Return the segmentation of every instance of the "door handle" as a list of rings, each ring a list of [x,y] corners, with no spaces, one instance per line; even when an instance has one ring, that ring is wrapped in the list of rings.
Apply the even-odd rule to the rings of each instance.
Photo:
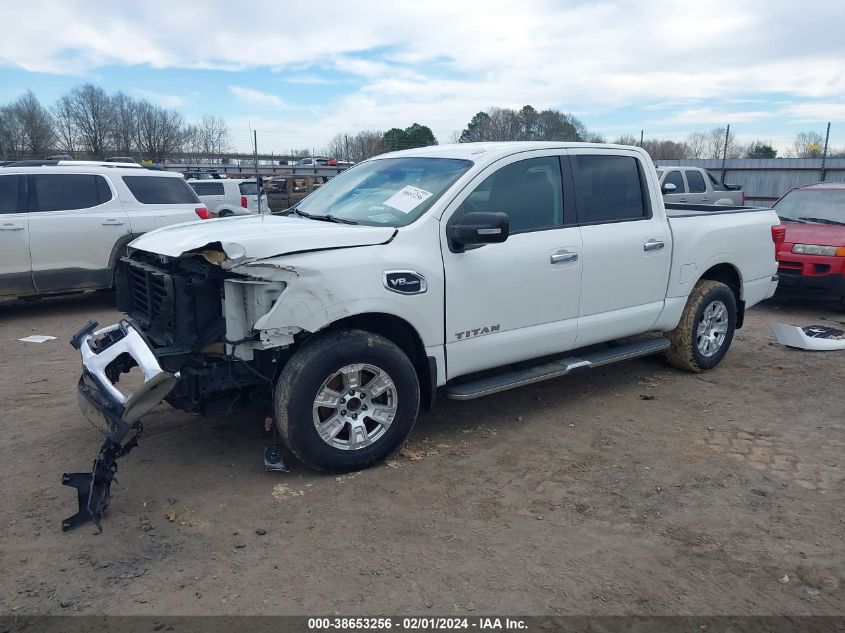
[[[125,221],[117,219],[113,218],[107,218],[102,221],[102,225],[123,225]]]
[[[643,250],[647,252],[659,250],[664,249],[665,245],[664,241],[654,239],[650,239],[643,244]]]
[[[554,264],[570,262],[578,261],[578,254],[570,252],[561,252],[559,253],[555,253],[550,256],[550,262]]]
[[[0,226],[0,230],[5,230],[12,231],[23,230],[25,226],[11,223],[5,223]]]
[[[686,203],[687,201],[687,199],[686,198],[682,198],[678,201],[681,203]]]
[[[709,199],[709,197],[705,196],[706,197],[702,197],[702,201],[708,201]]]

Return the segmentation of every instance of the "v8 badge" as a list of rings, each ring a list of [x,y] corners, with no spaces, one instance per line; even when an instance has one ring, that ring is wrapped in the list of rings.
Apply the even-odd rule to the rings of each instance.
[[[401,294],[421,294],[427,291],[427,286],[425,278],[420,274],[413,271],[386,271],[383,276],[383,282],[384,286],[387,290]]]

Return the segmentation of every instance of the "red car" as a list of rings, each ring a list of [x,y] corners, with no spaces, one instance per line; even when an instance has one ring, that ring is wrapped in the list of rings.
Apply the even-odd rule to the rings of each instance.
[[[786,229],[786,236],[777,253],[779,281],[778,289],[791,289],[837,297],[841,309],[845,310],[845,183],[819,183],[797,187],[789,191],[773,205]]]

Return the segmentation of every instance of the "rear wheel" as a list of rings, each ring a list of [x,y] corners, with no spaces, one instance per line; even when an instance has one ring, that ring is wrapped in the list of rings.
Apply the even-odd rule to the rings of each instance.
[[[689,297],[678,326],[666,335],[672,344],[666,354],[670,363],[677,367],[697,372],[713,368],[719,364],[726,354],[732,341],[736,325],[736,300],[730,288],[721,282],[706,280],[701,280],[695,286]]]
[[[228,217],[234,215],[232,211],[225,209],[223,210],[222,210],[218,213],[218,217],[222,218],[223,217]]]
[[[280,375],[275,392],[276,423],[285,443],[295,456],[312,468],[332,472],[346,472],[369,467],[392,453],[407,437],[416,419],[419,405],[419,384],[413,365],[403,351],[390,341],[378,335],[360,330],[338,330],[329,332],[305,343],[288,362]]]

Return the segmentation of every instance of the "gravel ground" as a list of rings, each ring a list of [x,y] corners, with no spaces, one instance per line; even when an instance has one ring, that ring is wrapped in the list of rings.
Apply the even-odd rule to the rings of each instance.
[[[61,472],[86,470],[101,440],[74,403],[79,357],[66,341],[89,317],[108,324],[119,318],[108,295],[95,294],[37,302],[0,304],[0,425],[3,498],[0,521],[0,614],[428,614],[845,614],[845,512],[843,506],[845,400],[842,390],[844,352],[814,353],[786,350],[775,343],[767,325],[776,319],[800,325],[845,323],[845,316],[822,303],[777,301],[752,309],[726,360],[714,371],[697,375],[670,369],[660,357],[633,361],[465,403],[442,400],[434,412],[422,415],[406,446],[382,466],[342,477],[320,475],[293,462],[290,473],[263,473],[261,415],[203,419],[160,406],[147,419],[141,446],[124,459],[101,536],[91,526],[62,534],[60,520],[74,512],[74,491],[58,485]],[[43,344],[18,342],[32,333],[59,337]]]

